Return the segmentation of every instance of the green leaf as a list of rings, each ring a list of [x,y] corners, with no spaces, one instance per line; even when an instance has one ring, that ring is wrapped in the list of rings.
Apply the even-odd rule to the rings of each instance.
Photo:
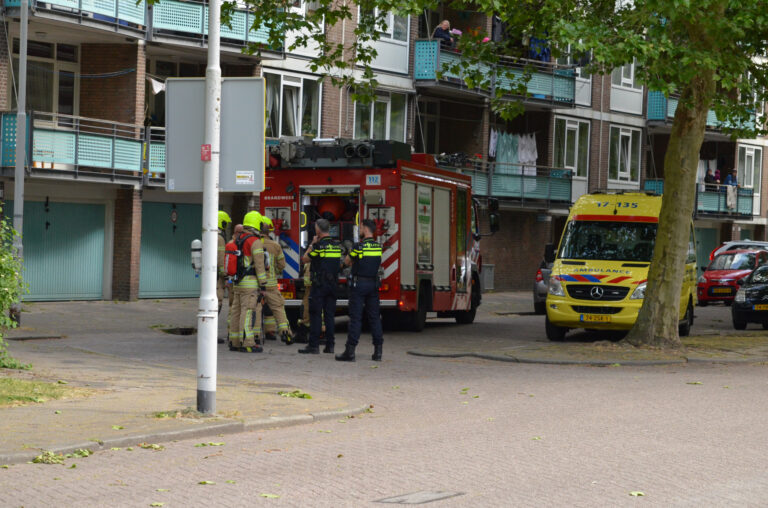
[[[279,495],[272,494],[266,493],[261,493],[260,496],[265,498],[274,499],[279,498]]]
[[[531,439],[537,441],[542,440],[542,438],[538,436],[536,436]]]
[[[122,449],[119,447],[113,447],[111,448],[110,449],[110,450],[114,451],[118,451]]]
[[[162,445],[156,444],[151,444],[142,442],[138,444],[139,447],[143,449],[149,449],[157,451],[161,451],[165,449],[166,448]]]
[[[111,426],[112,430],[123,430],[125,427],[121,425],[113,425]]]
[[[641,491],[633,491],[629,492],[629,495],[635,497],[640,497],[645,496],[645,493]]]
[[[74,469],[78,466],[77,465],[73,463],[68,469]]]
[[[1,466],[0,467],[0,468],[5,469],[9,469],[10,466],[8,465],[3,465]]]
[[[68,382],[63,380],[58,380],[57,383],[60,384],[64,385],[68,384]]]
[[[699,381],[694,381],[696,382],[688,382],[685,384],[692,385],[702,385],[703,383]]]
[[[61,414],[61,411],[60,410],[56,410],[55,412],[54,410],[54,414]]]
[[[312,396],[307,393],[303,392],[299,390],[295,390],[291,392],[279,391],[278,395],[285,397],[291,398],[312,399]]]
[[[236,484],[236,481],[232,480],[226,480],[225,483],[230,484]]]
[[[169,489],[159,488],[155,490],[158,492],[169,492]]]
[[[201,481],[197,483],[200,485],[215,485],[215,482],[211,481]]]
[[[149,505],[151,507],[160,507],[164,506],[165,503],[161,502],[154,502]]]

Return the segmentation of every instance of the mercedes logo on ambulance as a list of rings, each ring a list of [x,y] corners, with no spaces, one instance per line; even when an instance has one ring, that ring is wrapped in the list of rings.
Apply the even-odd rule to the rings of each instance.
[[[590,294],[593,299],[600,299],[604,296],[604,292],[603,288],[598,286],[594,286],[590,291]]]

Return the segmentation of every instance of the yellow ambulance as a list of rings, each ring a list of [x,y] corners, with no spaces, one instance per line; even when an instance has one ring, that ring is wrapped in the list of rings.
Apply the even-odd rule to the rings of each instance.
[[[550,341],[562,341],[569,330],[579,328],[602,330],[628,330],[632,328],[644,299],[649,266],[652,258],[659,220],[662,197],[654,194],[619,193],[596,193],[580,197],[571,209],[557,252],[552,249],[549,254],[553,266],[548,286],[546,305],[546,334]],[[687,336],[693,323],[693,309],[696,303],[696,266],[695,243],[691,224],[687,261],[680,302],[680,336]]]

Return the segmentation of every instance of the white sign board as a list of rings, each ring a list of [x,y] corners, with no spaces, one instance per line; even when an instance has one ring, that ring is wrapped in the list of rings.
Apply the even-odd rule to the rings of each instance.
[[[220,127],[221,136],[219,186],[221,192],[261,192],[264,188],[265,150],[265,78],[223,78],[222,91]],[[202,192],[203,182],[203,160],[210,157],[210,147],[204,144],[205,78],[169,78],[166,82],[166,191],[171,192]]]

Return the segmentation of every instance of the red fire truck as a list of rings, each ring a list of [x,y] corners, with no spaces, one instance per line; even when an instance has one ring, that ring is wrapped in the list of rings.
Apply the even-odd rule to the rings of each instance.
[[[468,176],[436,167],[433,157],[422,154],[411,154],[409,145],[388,141],[363,141],[337,140],[307,142],[293,139],[280,139],[280,146],[271,146],[264,190],[260,198],[261,212],[272,219],[288,262],[279,285],[286,301],[286,310],[293,325],[298,318],[304,289],[299,260],[314,236],[314,222],[322,217],[331,221],[331,235],[341,243],[343,256],[358,239],[358,224],[363,217],[373,219],[377,225],[376,238],[383,246],[380,297],[384,323],[418,331],[424,328],[427,311],[437,312],[439,317],[453,317],[459,323],[472,323],[481,300],[480,279],[482,264],[478,223],[479,202],[472,197],[471,180]],[[340,272],[338,309],[344,313],[348,302],[346,284],[348,269]],[[497,229],[496,203],[491,199],[491,231]]]

